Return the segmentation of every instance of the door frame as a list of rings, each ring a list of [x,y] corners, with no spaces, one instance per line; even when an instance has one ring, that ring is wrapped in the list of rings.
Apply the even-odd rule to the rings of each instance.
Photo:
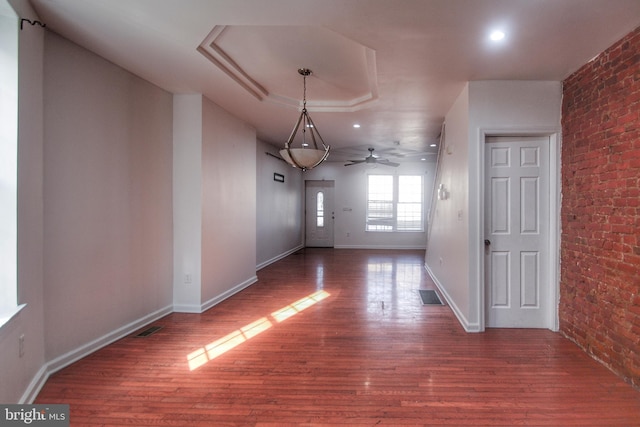
[[[302,208],[303,216],[302,222],[303,226],[303,245],[306,249],[307,245],[307,241],[308,231],[307,226],[308,214],[307,209],[308,183],[313,182],[322,183],[320,182],[328,183],[332,183],[331,188],[333,189],[332,194],[332,201],[331,221],[331,229],[332,237],[331,235],[332,244],[331,248],[335,248],[335,180],[317,179],[304,179],[303,182],[304,190],[303,201],[303,210]]]
[[[481,129],[479,141],[481,145],[478,158],[478,174],[476,180],[478,199],[478,221],[475,225],[475,233],[470,234],[476,239],[469,244],[474,248],[476,265],[475,271],[476,279],[479,284],[476,297],[477,299],[480,331],[484,331],[486,322],[486,309],[485,256],[484,240],[485,208],[485,146],[487,137],[549,137],[549,216],[548,263],[549,267],[547,277],[541,279],[549,281],[549,295],[547,319],[547,328],[553,331],[559,331],[559,321],[558,306],[559,302],[560,222],[560,191],[561,187],[560,162],[560,135],[557,129],[512,129]]]

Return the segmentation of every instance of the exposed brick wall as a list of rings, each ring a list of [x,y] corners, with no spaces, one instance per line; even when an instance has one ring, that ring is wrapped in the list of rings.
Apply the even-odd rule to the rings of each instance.
[[[560,330],[594,357],[636,386],[640,386],[640,27],[564,80],[562,119],[562,240],[561,245]]]

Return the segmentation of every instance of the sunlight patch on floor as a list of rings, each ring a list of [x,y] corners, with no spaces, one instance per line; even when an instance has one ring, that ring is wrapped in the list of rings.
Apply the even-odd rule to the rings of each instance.
[[[273,324],[268,317],[263,317],[255,321],[222,337],[187,355],[188,364],[191,371],[195,370],[203,365],[272,327]],[[328,292],[321,290],[309,295],[270,314],[272,319],[279,323],[293,316],[330,296]]]
[[[270,314],[277,322],[281,322],[298,313],[324,299],[330,295],[326,291],[320,290],[285,307]]]

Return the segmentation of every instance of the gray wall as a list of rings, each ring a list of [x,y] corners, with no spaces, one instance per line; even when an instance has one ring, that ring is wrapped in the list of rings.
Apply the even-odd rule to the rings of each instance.
[[[258,140],[256,157],[257,165],[257,210],[256,214],[257,234],[257,264],[258,268],[265,266],[302,247],[302,196],[303,192],[302,181],[302,172],[290,166],[283,161],[266,154],[268,152],[278,156],[278,148]],[[284,182],[274,181],[274,172],[284,176]]]
[[[47,31],[45,39],[44,72],[44,136],[44,299],[46,358],[52,360],[149,314],[172,306],[172,95],[53,33]]]
[[[23,399],[23,395],[42,368],[45,361],[43,297],[43,112],[42,103],[43,81],[42,56],[44,47],[44,30],[33,27],[20,33],[18,58],[19,79],[18,162],[18,303],[27,305],[14,319],[0,329],[0,402],[17,402]],[[11,3],[19,16],[36,16],[28,2],[11,0]],[[24,357],[19,357],[18,338],[24,334]]]
[[[304,173],[304,180],[335,180],[335,213],[334,232],[336,248],[407,249],[424,249],[426,245],[427,214],[430,208],[435,166],[433,160],[423,162],[402,162],[398,168],[380,165],[373,167],[365,164],[345,167],[343,162],[326,162],[314,169]],[[425,232],[365,232],[366,216],[366,198],[368,174],[401,174],[424,175]]]

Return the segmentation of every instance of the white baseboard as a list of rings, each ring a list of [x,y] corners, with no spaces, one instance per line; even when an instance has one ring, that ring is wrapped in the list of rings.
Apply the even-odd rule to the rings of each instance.
[[[333,247],[336,249],[361,249],[384,250],[426,250],[426,247],[424,245],[420,246],[396,246],[382,245],[378,246],[374,245],[337,245]]]
[[[180,313],[189,313],[198,314],[202,313],[202,307],[201,305],[193,304],[174,304],[173,308],[173,312]]]
[[[78,348],[60,356],[52,360],[47,363],[48,369],[48,373],[52,374],[65,367],[105,346],[114,342],[132,333],[150,323],[171,313],[172,311],[172,306],[167,306],[121,327]]]
[[[258,281],[257,276],[252,276],[252,277],[241,283],[221,294],[216,296],[201,304],[178,304],[173,306],[173,312],[180,313],[191,313],[200,314],[246,288]]]
[[[47,370],[47,366],[45,363],[39,370],[33,378],[27,388],[18,402],[20,404],[31,404],[35,399],[42,388],[51,374]]]
[[[213,298],[201,305],[182,305],[168,306],[142,317],[115,330],[58,357],[44,364],[36,374],[23,394],[19,403],[32,403],[46,382],[49,376],[62,369],[100,349],[171,313],[174,312],[201,313],[253,284],[257,282],[257,276],[253,276],[244,282],[227,291],[220,295]]]
[[[298,246],[292,249],[279,255],[261,263],[256,266],[257,271],[284,258],[304,248],[303,244]]]
[[[454,314],[463,328],[464,328],[466,332],[473,333],[482,332],[478,324],[476,323],[470,323],[466,318],[463,313],[456,304],[445,288],[440,282],[429,266],[425,262],[424,267],[427,272],[436,285],[436,286],[445,299],[447,303],[451,308]]]
[[[29,403],[33,402],[46,382],[50,375],[64,368],[98,350],[110,344],[167,315],[172,312],[172,306],[168,306],[142,317],[98,338],[56,358],[46,363],[42,366],[25,391],[21,399],[21,403]]]
[[[243,282],[225,292],[209,300],[202,304],[201,308],[201,312],[203,312],[241,291],[250,286],[258,281],[257,276],[254,276]]]

